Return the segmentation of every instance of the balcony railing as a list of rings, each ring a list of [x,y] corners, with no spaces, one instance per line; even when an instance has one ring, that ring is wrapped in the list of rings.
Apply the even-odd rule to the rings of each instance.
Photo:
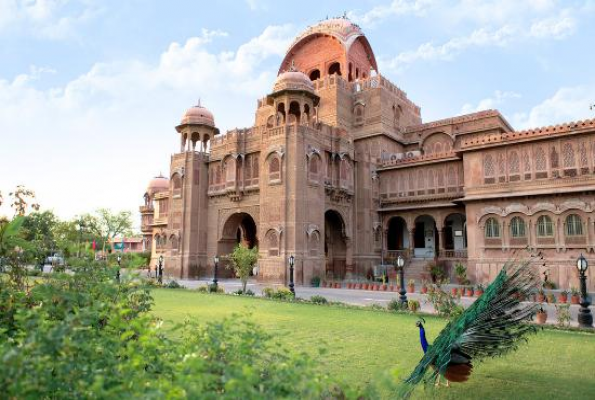
[[[439,250],[438,255],[439,253],[439,258],[450,259],[463,259],[467,258],[467,249],[460,249],[456,250],[452,249],[446,249],[442,250]]]

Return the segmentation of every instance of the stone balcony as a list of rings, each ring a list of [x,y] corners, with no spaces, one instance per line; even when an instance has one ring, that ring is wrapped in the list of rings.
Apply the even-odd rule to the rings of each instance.
[[[152,213],[154,212],[154,208],[153,205],[144,205],[139,207],[139,210],[141,214],[147,214]]]

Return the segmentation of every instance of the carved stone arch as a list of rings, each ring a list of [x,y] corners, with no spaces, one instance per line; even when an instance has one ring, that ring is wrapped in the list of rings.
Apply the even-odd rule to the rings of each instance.
[[[319,155],[317,156],[321,157],[321,151],[317,148],[312,146],[308,146],[308,148],[306,152],[306,156],[308,160],[314,155]]]
[[[338,214],[340,216],[341,222],[341,233],[342,237],[346,240],[351,239],[351,236],[349,235],[350,229],[349,222],[347,218],[345,217],[345,213],[340,210],[337,208],[332,208],[330,207],[325,209],[325,214],[329,212]]]
[[[454,141],[453,137],[449,134],[445,132],[441,131],[436,131],[425,134],[420,143],[420,149],[422,149],[425,154],[430,154],[434,153],[436,148],[436,144],[441,143],[442,152],[446,152],[454,148]]]
[[[526,215],[530,215],[530,211],[529,207],[523,204],[518,203],[514,203],[507,206],[506,207],[504,211],[503,216],[508,216],[509,214],[518,213]]]
[[[281,238],[282,229],[277,227],[278,228],[272,228],[268,230],[265,234],[265,244],[268,256],[275,257],[279,256],[280,252],[280,248]]]
[[[530,210],[532,216],[533,215],[534,215],[541,212],[549,212],[553,214],[557,214],[557,208],[554,204],[542,202],[543,203],[538,203],[532,206]]]
[[[586,213],[590,211],[589,206],[584,202],[577,199],[573,200],[568,200],[561,204],[560,203],[559,209],[559,213],[563,213],[569,210],[578,210]]]
[[[481,209],[477,216],[477,221],[478,223],[488,215],[492,214],[493,215],[502,216],[504,215],[504,211],[501,207],[495,206],[488,206]]]
[[[173,177],[173,176],[177,174],[178,175],[182,178],[185,176],[185,168],[183,167],[177,167],[171,171],[170,177],[170,181]]]
[[[283,159],[285,152],[282,150],[284,149],[272,149],[267,152],[263,161],[266,163],[270,157],[274,155],[278,156],[280,160],[284,160]]]

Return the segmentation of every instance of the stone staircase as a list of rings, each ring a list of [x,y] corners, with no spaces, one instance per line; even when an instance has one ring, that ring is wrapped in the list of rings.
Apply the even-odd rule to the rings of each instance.
[[[406,262],[404,272],[406,282],[413,278],[418,284],[421,283],[423,274],[428,275],[427,279],[429,280],[429,275],[426,269],[427,263],[433,262],[434,258],[411,258]]]

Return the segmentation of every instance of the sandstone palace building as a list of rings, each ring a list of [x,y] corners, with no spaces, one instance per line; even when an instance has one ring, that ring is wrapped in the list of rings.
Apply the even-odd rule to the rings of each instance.
[[[595,119],[516,132],[498,111],[492,110],[423,123],[420,108],[402,90],[379,73],[372,47],[358,26],[344,18],[324,20],[298,36],[288,50],[269,93],[257,101],[254,126],[220,133],[213,113],[199,104],[187,110],[176,127],[179,152],[172,155],[169,175],[151,180],[140,209],[146,246],[153,249],[153,265],[160,254],[164,256],[166,273],[181,277],[212,276],[213,256],[229,254],[237,243],[260,248],[258,280],[285,283],[288,278],[287,256],[296,256],[296,283],[308,284],[313,276],[338,280],[365,278],[375,266],[390,263],[399,253],[406,258],[409,277],[419,279],[428,261],[451,265],[458,262],[467,265],[470,279],[485,283],[494,277],[507,259],[527,256],[528,246],[542,252],[539,268],[561,287],[578,286],[576,259],[581,252],[592,260],[595,247]],[[590,268],[589,285],[592,289],[594,268]]]

